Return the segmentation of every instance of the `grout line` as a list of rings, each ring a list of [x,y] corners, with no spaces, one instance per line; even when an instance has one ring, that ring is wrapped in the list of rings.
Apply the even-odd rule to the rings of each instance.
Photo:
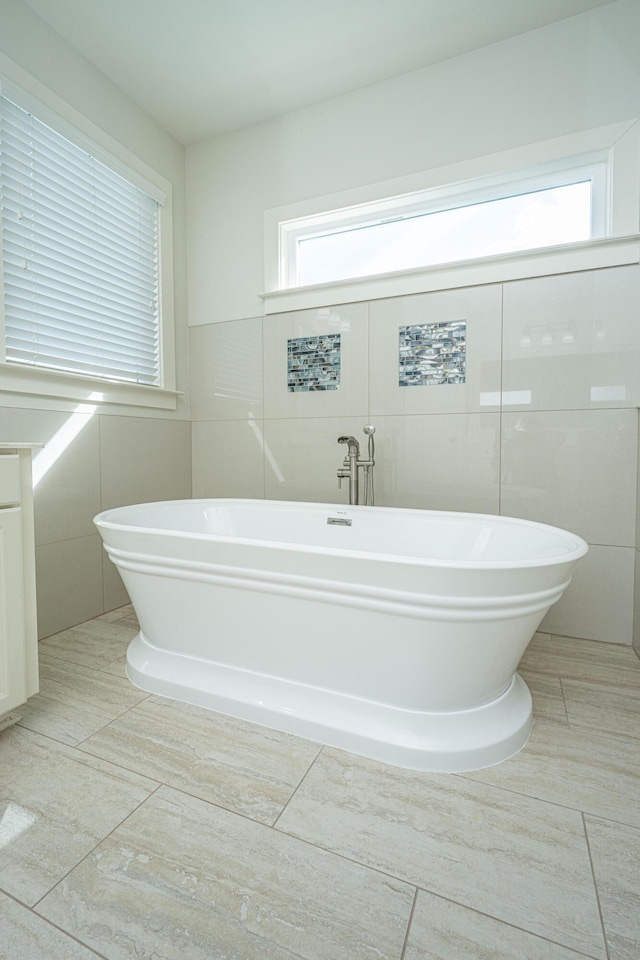
[[[418,894],[418,889],[416,886],[414,893],[413,901],[407,925],[405,936],[401,953],[400,960],[404,960],[409,941],[410,934],[416,907]]]
[[[583,812],[582,817],[582,821],[585,840],[589,861],[594,889],[600,920],[602,933],[607,960],[610,960],[610,954],[609,947],[599,893],[589,838],[585,815]]]
[[[320,745],[319,750],[295,788],[272,824],[270,825],[272,829],[275,828],[278,822],[295,796],[318,759],[324,750],[324,745]],[[285,834],[285,831],[279,830],[280,834]]]

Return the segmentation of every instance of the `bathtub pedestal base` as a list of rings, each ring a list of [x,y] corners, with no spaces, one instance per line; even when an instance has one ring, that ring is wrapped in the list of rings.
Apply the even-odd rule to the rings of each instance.
[[[532,726],[532,702],[528,687],[517,673],[503,693],[491,702],[472,709],[435,712],[409,710],[367,700],[341,693],[183,655],[157,648],[140,632],[130,645],[127,655],[127,673],[132,682],[146,691],[203,707],[407,769],[438,772],[465,772],[497,764],[519,751],[529,739]]]

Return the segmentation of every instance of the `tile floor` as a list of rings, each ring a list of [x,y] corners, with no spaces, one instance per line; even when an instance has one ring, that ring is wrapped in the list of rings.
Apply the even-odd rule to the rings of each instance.
[[[9,960],[283,960],[563,960],[637,960],[640,956],[640,661],[630,648],[538,634],[533,640],[520,669],[534,695],[536,721],[531,743],[516,757],[496,767],[462,775],[423,774],[401,770],[264,728],[142,693],[124,677],[124,652],[137,627],[130,607],[121,609],[41,642],[41,693],[21,709],[21,723],[0,733],[0,959]]]

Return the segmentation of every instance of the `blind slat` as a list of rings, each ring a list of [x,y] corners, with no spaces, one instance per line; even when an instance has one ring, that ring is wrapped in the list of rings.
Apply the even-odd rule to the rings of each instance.
[[[160,385],[160,330],[158,304],[158,202],[6,98],[0,96],[0,196],[2,219],[7,361],[103,378]]]

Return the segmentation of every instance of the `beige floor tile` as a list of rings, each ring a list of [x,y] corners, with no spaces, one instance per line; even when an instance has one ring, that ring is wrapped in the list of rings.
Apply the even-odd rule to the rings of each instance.
[[[298,958],[319,960],[399,960],[413,900],[413,888],[229,812],[163,787],[38,905],[39,912],[111,960],[133,957],[150,960],[159,956],[192,960],[279,960]]]
[[[127,648],[137,631],[132,625],[97,619],[68,629],[43,640],[39,645],[40,652],[46,655],[97,669],[125,656]]]
[[[126,671],[126,657],[122,657],[100,668],[102,672],[123,678],[127,678]]]
[[[277,828],[405,880],[528,931],[599,958],[605,956],[601,928],[581,816],[577,812],[449,775],[420,774],[383,765],[334,750],[325,749],[278,821]]]
[[[112,622],[121,620],[127,617],[135,617],[134,610],[132,604],[126,604],[126,605],[107,612],[94,619]]]
[[[623,738],[640,739],[640,689],[622,688],[562,679],[562,683],[569,724],[575,728],[587,728],[608,737]],[[640,744],[636,747],[640,753]]]
[[[636,960],[640,955],[640,830],[588,817],[586,823],[598,892],[602,909],[604,926],[610,953],[610,960]]]
[[[320,750],[319,744],[200,708],[153,696],[91,737],[82,745],[82,749],[206,800],[265,823],[273,823]]]
[[[460,905],[425,892],[419,891],[405,954],[403,960],[580,960],[574,951],[501,922]]]
[[[531,739],[519,753],[505,762],[489,768],[464,774],[465,778],[501,787],[536,798],[640,827],[640,750],[637,742],[625,742],[598,736],[589,731],[572,729],[544,722],[536,722]]]
[[[568,722],[561,683],[558,677],[551,676],[519,667],[518,672],[527,684],[532,695],[533,703],[533,713],[535,718],[568,726]]]
[[[125,679],[55,658],[40,654],[40,692],[20,708],[21,726],[46,735],[68,744],[77,744],[132,707],[148,696]]]
[[[96,960],[95,954],[33,913],[33,912],[0,893],[0,959],[5,960]]]
[[[618,687],[632,688],[640,691],[640,660],[630,646],[541,634],[535,634],[521,661],[522,668],[575,680],[614,685]]]
[[[0,733],[1,800],[0,807],[0,888],[29,905],[37,901],[145,799],[158,786],[144,778],[78,752],[74,749],[18,727],[12,727]]]

